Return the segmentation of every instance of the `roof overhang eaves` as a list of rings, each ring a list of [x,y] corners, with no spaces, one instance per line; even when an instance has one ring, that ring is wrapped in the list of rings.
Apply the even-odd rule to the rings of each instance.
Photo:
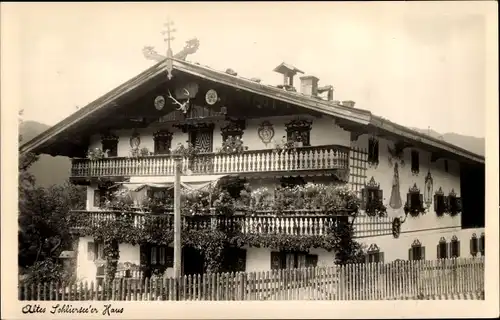
[[[44,131],[21,146],[19,150],[20,153],[35,152],[47,142],[52,138],[70,127],[93,113],[106,107],[113,106],[117,99],[130,92],[136,88],[142,85],[150,79],[160,74],[165,71],[165,61],[156,64],[135,77],[112,90],[87,105],[83,108],[72,114],[55,125]]]

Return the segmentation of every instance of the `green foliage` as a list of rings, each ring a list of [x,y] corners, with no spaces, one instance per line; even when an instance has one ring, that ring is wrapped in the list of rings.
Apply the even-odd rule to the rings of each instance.
[[[23,267],[28,267],[38,261],[50,258],[57,258],[61,251],[71,246],[72,239],[69,230],[69,226],[66,222],[66,216],[69,210],[78,209],[83,209],[86,198],[86,193],[83,188],[68,184],[61,186],[54,186],[47,188],[37,187],[33,187],[29,189],[23,188],[19,206],[19,215],[18,219],[19,227],[18,237],[19,241],[19,265]]]
[[[335,263],[341,265],[353,263],[361,263],[365,261],[364,254],[363,246],[358,242],[354,240],[354,232],[353,227],[351,223],[346,222],[344,223],[340,223],[334,227],[334,232],[333,232],[335,247]]]
[[[53,258],[48,258],[44,260],[36,262],[32,265],[28,267],[25,271],[26,276],[22,280],[23,284],[29,285],[34,284],[54,282],[58,282],[62,281],[64,282],[69,281],[74,279],[73,275],[63,270],[62,266],[56,262]]]
[[[222,154],[240,154],[249,149],[248,148],[248,147],[243,145],[243,139],[239,137],[228,136],[226,140],[224,140],[221,147],[217,151],[217,153]]]
[[[105,153],[99,148],[97,147],[93,149],[89,149],[87,153],[87,158],[92,161],[94,161],[102,159],[105,157]]]

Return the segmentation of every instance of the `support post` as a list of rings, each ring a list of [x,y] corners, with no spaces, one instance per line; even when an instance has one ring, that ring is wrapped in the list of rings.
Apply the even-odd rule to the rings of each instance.
[[[181,192],[180,188],[181,164],[181,157],[174,157],[175,165],[175,169],[174,192],[174,267],[173,265],[175,279],[179,279],[181,276],[181,259],[182,257],[181,252],[182,248],[181,243]]]

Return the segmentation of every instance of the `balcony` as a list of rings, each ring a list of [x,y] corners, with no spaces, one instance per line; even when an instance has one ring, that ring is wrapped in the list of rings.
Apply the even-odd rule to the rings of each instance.
[[[182,159],[182,170],[190,169],[195,174],[225,174],[261,172],[276,172],[322,170],[348,169],[349,159],[349,148],[341,146],[328,145],[326,146],[305,147],[297,148],[296,152],[275,153],[272,149],[249,151],[237,155],[219,154],[212,153],[208,154],[198,154],[192,159]],[[113,157],[96,160],[77,158],[72,160],[71,178],[129,176],[166,176],[174,174],[174,160],[167,154],[134,158],[126,157]]]
[[[194,230],[219,229],[246,234],[278,234],[312,236],[325,235],[331,226],[343,219],[348,219],[345,215],[323,215],[314,210],[297,210],[288,212],[278,216],[274,215],[269,212],[260,212],[254,215],[235,214],[234,216],[228,217],[212,214],[192,216],[182,216],[181,223],[183,229]],[[390,217],[377,217],[359,216],[354,220],[355,237],[362,237],[386,235],[392,234]],[[96,228],[104,221],[113,220],[121,216],[122,212],[106,211],[70,211],[70,220],[71,230],[77,231],[84,226]],[[172,213],[158,214],[153,214],[141,212],[130,212],[129,222],[136,228],[144,228],[146,224],[151,228],[158,230],[173,230],[174,219]]]

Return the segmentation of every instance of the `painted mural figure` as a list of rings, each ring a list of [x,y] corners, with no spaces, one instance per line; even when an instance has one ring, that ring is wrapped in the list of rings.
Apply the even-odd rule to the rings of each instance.
[[[396,209],[398,209],[402,207],[402,202],[400,194],[400,189],[399,176],[398,169],[398,165],[397,161],[394,165],[394,173],[392,185],[391,195],[389,204],[391,208]]]

